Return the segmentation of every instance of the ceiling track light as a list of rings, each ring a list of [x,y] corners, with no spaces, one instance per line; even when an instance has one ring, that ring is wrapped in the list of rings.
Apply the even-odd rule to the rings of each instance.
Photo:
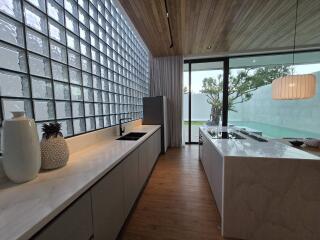
[[[171,27],[170,23],[169,14],[167,6],[167,0],[164,0],[165,6],[166,16],[169,30],[170,38],[170,46],[168,47],[173,48],[173,41]]]

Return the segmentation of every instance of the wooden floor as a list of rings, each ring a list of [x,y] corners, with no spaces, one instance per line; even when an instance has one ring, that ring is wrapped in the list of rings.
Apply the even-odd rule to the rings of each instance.
[[[119,239],[132,240],[149,240],[180,239],[197,240],[204,239],[219,240],[223,239],[220,234],[220,225],[219,214],[216,207],[204,172],[198,158],[198,145],[188,145],[183,148],[178,149],[170,149],[165,155],[161,155],[155,167],[147,185],[138,201],[136,206],[119,236]]]

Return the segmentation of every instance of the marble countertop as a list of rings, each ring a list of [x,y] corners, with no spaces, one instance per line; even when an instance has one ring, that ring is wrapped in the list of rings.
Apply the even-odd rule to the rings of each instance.
[[[200,129],[209,141],[215,146],[222,156],[227,157],[245,157],[268,158],[298,159],[315,160],[320,160],[320,157],[282,143],[276,140],[268,139],[267,138],[268,142],[260,142],[244,135],[240,133],[239,134],[247,139],[215,139],[210,136],[207,130],[211,127],[200,127]]]
[[[161,127],[158,125],[143,125],[134,128],[132,132],[148,132],[143,137],[136,141],[120,141],[114,140],[118,137],[110,137],[104,141],[79,151],[70,155],[69,161],[67,165],[60,169],[40,173],[36,179],[23,184],[15,184],[7,181],[0,184],[0,236],[1,240],[17,239],[28,239],[62,211],[116,165],[153,133]]]

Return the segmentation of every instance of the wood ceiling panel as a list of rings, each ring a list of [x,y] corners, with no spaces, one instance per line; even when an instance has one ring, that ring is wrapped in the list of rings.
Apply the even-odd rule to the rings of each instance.
[[[292,49],[294,41],[294,36],[296,9],[296,1],[292,0],[166,0],[169,14],[174,47],[170,49],[170,37],[165,8],[165,0],[119,0],[154,56],[183,55],[188,56],[209,55],[248,52],[258,52],[285,49]],[[298,47],[302,48],[313,47],[320,47],[320,0],[299,0],[297,35],[296,42]]]

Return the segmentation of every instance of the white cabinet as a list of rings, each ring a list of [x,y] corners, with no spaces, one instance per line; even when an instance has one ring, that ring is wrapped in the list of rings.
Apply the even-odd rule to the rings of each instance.
[[[91,238],[93,234],[92,224],[91,205],[91,201],[90,192],[87,192],[77,200],[68,208],[61,214],[57,217],[42,230],[32,239],[37,240],[68,240],[72,239],[83,240],[87,240]]]
[[[67,240],[71,239],[84,240],[94,239],[97,240],[112,240],[116,239],[126,218],[129,214],[153,167],[161,151],[161,132],[158,130],[147,139],[101,179],[86,193],[81,197],[52,222],[48,225],[33,238],[36,240]]]
[[[139,174],[139,151],[137,150],[133,152],[127,157],[123,161],[124,185],[124,193],[125,213],[125,217],[127,217],[135,201],[138,196],[140,191]]]
[[[91,190],[92,194],[93,226],[94,224],[94,239],[99,240],[111,240],[116,238],[123,224],[125,219],[124,202],[124,192],[123,169],[123,165],[119,164],[110,172],[97,183]]]

